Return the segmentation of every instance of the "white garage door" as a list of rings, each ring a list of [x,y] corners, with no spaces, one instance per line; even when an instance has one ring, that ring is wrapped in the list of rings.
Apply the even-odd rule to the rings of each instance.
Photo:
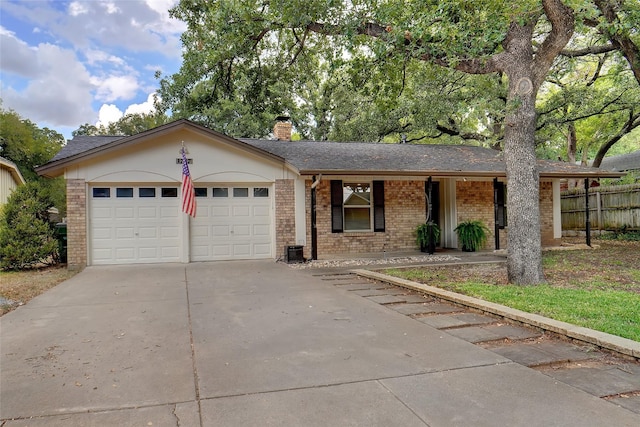
[[[105,187],[91,187],[90,192],[89,240],[92,264],[116,264],[170,262],[180,261],[180,201],[177,187]]]
[[[272,258],[272,227],[271,188],[262,186],[231,185],[202,188],[196,188],[197,202],[197,216],[191,220],[191,260],[196,261]]]

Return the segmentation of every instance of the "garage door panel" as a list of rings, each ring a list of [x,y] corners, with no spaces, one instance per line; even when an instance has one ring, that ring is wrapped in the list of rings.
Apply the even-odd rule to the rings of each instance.
[[[231,234],[231,230],[229,225],[217,225],[211,227],[212,231],[211,235],[215,238],[218,237],[229,237]]]
[[[100,240],[111,239],[112,237],[112,229],[110,228],[94,228],[93,231],[92,235],[94,240]]]
[[[257,224],[253,226],[253,236],[269,237],[270,235],[270,229],[269,225],[263,224]]]
[[[259,217],[268,218],[270,215],[270,210],[268,206],[254,206],[253,209],[253,216],[255,217]]]
[[[251,245],[249,244],[234,244],[233,247],[233,252],[234,256],[239,257],[247,257],[251,255]]]
[[[210,228],[206,225],[195,225],[191,227],[191,237],[194,238],[202,237],[207,238],[210,236]]]
[[[267,258],[271,256],[271,245],[266,243],[264,244],[254,244],[253,249],[254,255],[262,257]]]
[[[111,219],[113,215],[112,213],[112,209],[109,207],[102,207],[98,208],[94,208],[92,212],[92,217],[96,219]]]
[[[231,255],[230,246],[225,244],[226,245],[217,245],[213,244],[215,245],[212,245],[213,252],[212,250],[212,255],[219,258],[221,257],[226,258],[230,256]]]
[[[248,206],[233,206],[232,210],[234,218],[239,216],[244,217],[249,217],[250,215],[250,207]]]
[[[138,208],[138,218],[143,219],[154,219],[159,218],[159,216],[160,212],[158,211],[157,207],[142,207]]]
[[[173,218],[178,218],[180,210],[177,206],[161,206],[160,209],[160,217],[164,219]],[[168,200],[173,200],[176,204],[179,203],[176,199],[170,199]]]
[[[234,234],[236,238],[249,237],[251,236],[250,229],[251,231],[251,226],[249,225],[235,225],[233,228],[233,234]]]
[[[227,218],[231,216],[230,213],[231,213],[230,208],[229,206],[213,206],[211,209],[211,216],[215,218]]]
[[[178,227],[161,227],[160,229],[161,233],[160,234],[161,238],[166,239],[171,239],[171,240],[175,239],[179,237],[180,232]]]
[[[116,260],[121,261],[131,261],[135,260],[135,250],[131,247],[127,247],[129,248],[117,248],[115,251],[115,256]]]
[[[148,260],[157,259],[158,257],[158,248],[154,247],[140,247],[139,250],[138,254],[138,258],[142,260]]]
[[[153,227],[141,227],[139,228],[138,229],[138,237],[142,239],[156,239],[158,236],[158,232],[157,228]]]
[[[119,207],[115,209],[115,218],[118,219],[131,219],[135,217],[134,212],[134,208],[132,207]]]

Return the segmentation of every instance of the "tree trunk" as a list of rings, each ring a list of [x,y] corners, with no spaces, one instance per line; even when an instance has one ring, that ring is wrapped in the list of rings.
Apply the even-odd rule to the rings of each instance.
[[[535,102],[541,79],[535,75],[535,61],[530,42],[534,24],[524,26],[512,25],[507,44],[508,63],[505,69],[509,82],[505,123],[504,157],[507,177],[507,205],[509,216],[507,272],[509,282],[522,285],[543,283],[541,240],[539,200],[539,174],[535,149],[535,137],[536,119]]]
[[[507,270],[509,282],[519,284],[538,284],[545,281],[542,268],[541,236],[539,202],[539,176],[534,141],[536,116],[535,109],[535,97],[533,93],[521,96],[512,88],[516,83],[510,83],[509,96],[509,105],[520,104],[506,118],[504,153],[507,177],[507,202],[509,217]]]

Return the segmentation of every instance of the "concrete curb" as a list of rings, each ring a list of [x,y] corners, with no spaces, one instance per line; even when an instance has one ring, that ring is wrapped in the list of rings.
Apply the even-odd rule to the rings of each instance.
[[[414,290],[464,306],[506,318],[544,330],[565,336],[575,340],[590,344],[627,356],[640,359],[640,342],[635,341],[610,334],[551,319],[493,303],[412,281],[386,275],[378,272],[361,269],[351,270],[358,275]]]

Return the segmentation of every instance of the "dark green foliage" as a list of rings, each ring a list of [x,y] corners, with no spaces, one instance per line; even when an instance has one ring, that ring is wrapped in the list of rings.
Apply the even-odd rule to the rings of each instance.
[[[599,236],[599,239],[606,240],[629,241],[640,241],[640,231],[635,231],[623,229],[617,231]]]
[[[421,250],[427,249],[429,253],[433,253],[435,251],[435,247],[439,241],[441,231],[439,225],[432,221],[430,221],[424,224],[420,224],[416,229],[416,241]]]
[[[489,232],[488,228],[479,220],[470,220],[459,223],[457,227],[453,230],[457,233],[459,242],[461,245],[463,250],[472,251],[476,251],[482,248],[486,242]]]
[[[54,230],[49,220],[48,209],[53,206],[52,198],[46,189],[37,182],[31,182],[19,187],[12,193],[7,202],[2,208],[0,219],[0,269],[25,269],[40,263],[49,264],[54,263],[57,258],[58,245],[54,235]]]

